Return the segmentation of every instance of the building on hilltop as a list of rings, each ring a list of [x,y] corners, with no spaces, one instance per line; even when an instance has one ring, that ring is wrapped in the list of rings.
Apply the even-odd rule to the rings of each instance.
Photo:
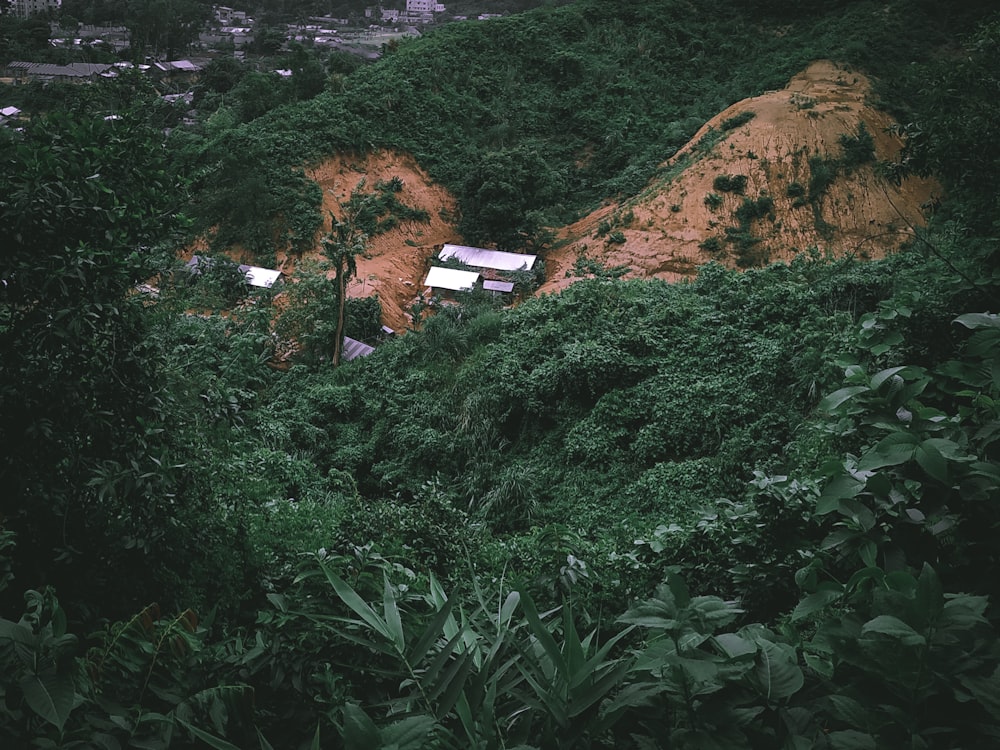
[[[446,9],[444,5],[433,0],[407,0],[405,13],[399,14],[399,20],[405,23],[419,23],[421,24],[433,22],[435,13],[443,13]]]
[[[46,14],[50,11],[58,11],[61,7],[61,0],[9,0],[9,7],[13,15],[22,18],[27,18],[33,15],[40,14]]]

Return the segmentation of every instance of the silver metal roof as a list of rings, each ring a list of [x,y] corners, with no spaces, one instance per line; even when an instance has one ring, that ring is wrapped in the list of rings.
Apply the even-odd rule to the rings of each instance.
[[[514,283],[512,282],[499,281],[495,280],[485,280],[483,286],[485,290],[508,293],[513,291],[514,287]]]
[[[505,271],[511,271],[531,269],[537,257],[536,255],[529,255],[456,245],[445,244],[438,257],[443,261],[454,257],[466,265]]]
[[[363,356],[367,356],[374,351],[374,347],[368,345],[349,337],[345,336],[343,340],[343,346],[341,354],[342,358],[346,361],[350,361]]]

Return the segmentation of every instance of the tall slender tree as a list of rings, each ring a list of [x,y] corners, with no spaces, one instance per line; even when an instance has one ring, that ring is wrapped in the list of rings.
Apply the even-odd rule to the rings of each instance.
[[[357,273],[356,256],[367,252],[367,235],[358,229],[355,222],[356,212],[349,212],[345,203],[345,214],[340,220],[332,216],[333,225],[330,232],[325,235],[322,242],[325,255],[334,265],[336,276],[335,281],[337,289],[338,311],[333,356],[333,366],[339,366],[343,349],[346,299],[348,281]]]

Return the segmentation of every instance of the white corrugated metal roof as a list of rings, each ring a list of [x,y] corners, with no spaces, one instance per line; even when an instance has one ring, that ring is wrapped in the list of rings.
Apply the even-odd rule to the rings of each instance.
[[[480,276],[477,272],[452,269],[434,266],[430,268],[424,283],[427,286],[455,291],[472,289]]]
[[[537,256],[455,245],[445,244],[438,257],[443,260],[454,257],[466,265],[505,271],[513,271],[532,268]]]
[[[247,283],[252,286],[264,288],[270,288],[277,280],[281,275],[281,271],[277,270],[245,265],[241,265],[240,270],[244,272],[246,276]]]

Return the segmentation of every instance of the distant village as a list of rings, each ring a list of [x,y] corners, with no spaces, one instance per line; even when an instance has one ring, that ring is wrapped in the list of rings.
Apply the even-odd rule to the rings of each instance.
[[[125,25],[103,26],[84,25],[68,28],[54,21],[50,23],[50,43],[53,47],[78,51],[81,58],[86,59],[88,50],[97,48],[123,58],[113,62],[70,62],[62,64],[29,60],[0,61],[0,83],[16,86],[32,82],[83,83],[116,77],[128,71],[137,71],[154,79],[163,91],[176,92],[163,95],[165,100],[191,104],[190,87],[210,60],[227,54],[244,61],[259,29],[257,21],[244,11],[225,6],[213,6],[211,16],[187,50],[188,56],[181,59],[161,59],[146,56],[140,61],[125,59],[132,49],[129,29]],[[341,51],[371,60],[381,56],[381,45],[390,40],[421,35],[421,28],[430,24],[470,20],[488,20],[500,14],[481,14],[473,18],[448,14],[446,6],[433,0],[406,0],[405,9],[386,9],[378,5],[366,8],[363,15],[355,18],[311,17],[299,23],[267,27],[269,32],[285,33],[284,47],[296,42],[309,47]],[[60,11],[62,0],[7,0],[9,13],[20,18],[39,16],[51,18]],[[16,127],[23,112],[17,107],[10,106],[0,98],[0,127]],[[291,70],[277,69],[271,72],[283,77],[291,77]]]

